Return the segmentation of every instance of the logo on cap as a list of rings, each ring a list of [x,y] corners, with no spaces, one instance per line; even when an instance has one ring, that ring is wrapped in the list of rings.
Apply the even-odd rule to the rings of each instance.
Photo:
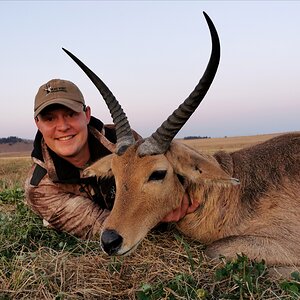
[[[67,91],[66,87],[54,87],[54,88],[50,86],[45,86],[47,87],[43,90],[45,90],[47,95],[50,93],[59,92],[67,92]]]

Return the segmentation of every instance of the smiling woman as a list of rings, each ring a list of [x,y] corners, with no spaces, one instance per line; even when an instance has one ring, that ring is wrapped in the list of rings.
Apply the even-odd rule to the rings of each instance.
[[[36,96],[34,108],[35,123],[38,129],[34,144],[32,155],[34,163],[26,182],[25,189],[27,202],[32,209],[44,219],[44,223],[59,230],[65,231],[83,238],[88,238],[95,235],[99,230],[113,203],[114,195],[114,180],[104,180],[98,183],[96,178],[83,179],[81,176],[82,170],[85,166],[99,158],[110,154],[115,141],[115,131],[113,127],[106,126],[99,120],[91,116],[91,108],[85,105],[84,97],[78,87],[70,81],[58,79],[53,79],[40,87]]]

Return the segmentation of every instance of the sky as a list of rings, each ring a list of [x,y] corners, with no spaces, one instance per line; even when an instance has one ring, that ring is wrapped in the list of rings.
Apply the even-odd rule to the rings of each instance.
[[[204,100],[177,135],[178,138],[189,136],[203,136],[218,137],[252,135],[300,130],[299,122],[300,98],[300,1],[223,1],[0,1],[0,34],[1,38],[0,73],[1,88],[0,137],[15,136],[33,140],[36,130],[33,117],[34,98],[39,87],[51,79],[56,78],[71,80],[80,88],[93,114],[105,123],[113,123],[109,112],[99,93],[79,67],[62,51],[62,47],[71,51],[96,73],[109,87],[123,107],[131,126],[144,137],[151,135],[161,124],[190,94],[203,74],[210,56],[211,46],[210,34],[202,12],[206,12],[215,23],[221,43],[221,61],[216,77]]]

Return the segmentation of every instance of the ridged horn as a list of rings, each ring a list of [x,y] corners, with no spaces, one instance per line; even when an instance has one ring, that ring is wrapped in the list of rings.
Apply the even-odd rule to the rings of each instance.
[[[127,148],[135,142],[131,128],[126,116],[121,106],[113,94],[100,78],[92,71],[81,61],[73,54],[69,51],[63,48],[62,48],[79,66],[81,68],[94,84],[102,96],[106,103],[108,107],[114,123],[116,127],[116,134],[117,138],[116,153],[119,155],[123,154]]]
[[[206,94],[215,76],[220,60],[220,44],[217,32],[213,23],[206,13],[203,12],[210,31],[212,43],[212,49],[210,59],[203,75],[199,82],[192,93],[189,96],[162,124],[158,129],[139,146],[138,150],[139,156],[161,154],[165,153],[168,149],[172,140],[196,109],[199,105]]]

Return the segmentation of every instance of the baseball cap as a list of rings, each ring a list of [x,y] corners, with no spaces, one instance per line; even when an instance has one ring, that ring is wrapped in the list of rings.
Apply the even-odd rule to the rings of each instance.
[[[48,106],[54,104],[60,104],[65,106],[71,109],[76,112],[80,112],[85,104],[84,98],[80,90],[75,84],[70,81],[58,79],[53,79],[48,82],[40,87],[37,94],[35,98],[34,109],[34,118],[44,109]]]

